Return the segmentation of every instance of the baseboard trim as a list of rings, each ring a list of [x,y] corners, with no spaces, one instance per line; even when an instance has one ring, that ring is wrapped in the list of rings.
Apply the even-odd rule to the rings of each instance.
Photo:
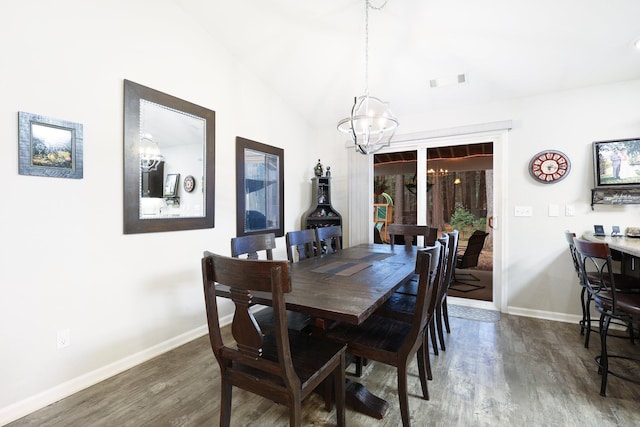
[[[507,314],[539,319],[557,321],[567,323],[579,324],[580,320],[582,320],[582,315],[574,315],[563,313],[554,312],[538,310],[526,309],[527,308],[509,306],[507,309]]]
[[[0,409],[0,426],[8,424],[33,412],[118,374],[140,364],[200,337],[208,333],[208,328],[206,324],[119,360],[105,366],[72,379],[28,398]],[[221,325],[231,324],[232,314],[221,318]]]

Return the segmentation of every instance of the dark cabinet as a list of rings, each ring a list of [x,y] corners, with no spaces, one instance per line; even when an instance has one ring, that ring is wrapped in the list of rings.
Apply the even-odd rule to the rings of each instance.
[[[147,171],[143,170],[142,175],[142,182],[141,197],[148,197],[163,198],[164,168],[164,162],[160,162],[155,170]]]
[[[302,228],[313,228],[336,225],[342,226],[341,216],[331,205],[331,177],[312,177],[313,192],[311,208],[303,214],[301,222]]]

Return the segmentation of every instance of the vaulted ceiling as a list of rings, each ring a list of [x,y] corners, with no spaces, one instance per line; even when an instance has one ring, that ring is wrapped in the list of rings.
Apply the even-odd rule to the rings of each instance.
[[[486,103],[551,92],[628,80],[640,79],[640,51],[632,49],[632,44],[640,35],[640,0],[388,0],[383,10],[370,10],[369,93],[389,102],[400,122],[400,131],[404,116],[436,109]],[[242,65],[251,70],[284,101],[301,114],[301,119],[318,128],[335,128],[337,122],[348,114],[354,98],[365,91],[364,0],[233,0],[173,0]],[[466,83],[454,86],[430,88],[429,80],[466,73]],[[384,0],[371,0],[374,5],[380,5]]]

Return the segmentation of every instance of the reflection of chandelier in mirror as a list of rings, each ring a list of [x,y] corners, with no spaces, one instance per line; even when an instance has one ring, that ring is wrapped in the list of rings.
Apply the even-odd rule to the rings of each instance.
[[[349,134],[358,152],[365,155],[374,153],[388,145],[398,125],[398,120],[391,111],[388,104],[375,97],[369,96],[368,85],[368,42],[369,36],[368,26],[369,8],[380,10],[385,6],[386,0],[380,7],[374,7],[369,0],[365,0],[365,94],[356,98],[349,117],[341,120],[337,126],[339,131]]]
[[[141,166],[144,171],[151,171],[156,170],[160,162],[164,160],[157,143],[153,139],[152,134],[146,133],[141,137],[140,148],[140,154]]]

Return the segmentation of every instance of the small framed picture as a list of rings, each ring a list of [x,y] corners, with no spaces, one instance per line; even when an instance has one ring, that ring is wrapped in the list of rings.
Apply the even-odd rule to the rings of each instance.
[[[180,174],[167,174],[165,182],[163,196],[166,197],[177,197],[177,191]]]
[[[594,225],[594,236],[603,236],[605,235],[604,231],[604,227],[601,225]]]
[[[82,124],[50,118],[35,114],[23,112],[18,112],[19,128],[19,174],[78,179],[83,179],[83,168],[82,153],[83,135]]]

